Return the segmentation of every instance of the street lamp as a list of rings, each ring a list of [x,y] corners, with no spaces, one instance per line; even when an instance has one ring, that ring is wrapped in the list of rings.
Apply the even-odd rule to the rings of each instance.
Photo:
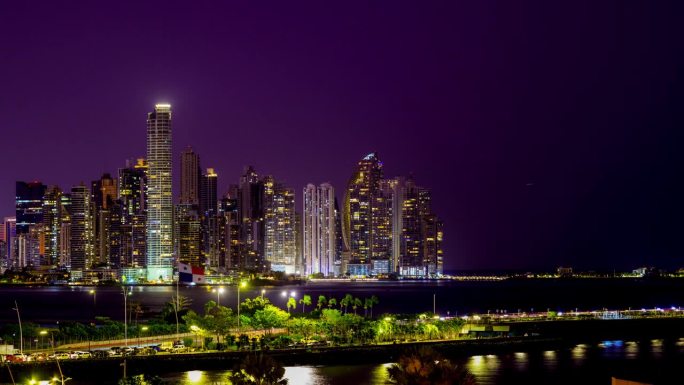
[[[122,286],[122,292],[124,300],[124,330],[125,344],[127,348],[128,346],[127,325],[127,296],[133,294],[130,292],[126,293],[126,288]]]
[[[240,291],[241,287],[246,287],[247,283],[246,281],[242,281],[238,283],[237,288],[237,308],[238,332],[240,329]]]
[[[96,294],[97,294],[95,289],[91,289],[90,291],[89,289],[89,294],[93,296],[93,317],[97,316],[96,315]]]
[[[142,332],[149,330],[148,329],[148,327],[146,326],[144,326],[141,328]],[[138,345],[140,345],[140,335],[143,333],[138,333]]]
[[[21,321],[20,314],[17,302],[15,299],[15,307],[12,309],[15,310],[17,314],[19,327],[20,335],[20,354],[23,354],[23,334]]]
[[[41,330],[39,333],[41,340],[40,339],[41,346],[44,346],[44,336],[48,334],[47,330]]]
[[[261,299],[263,300],[264,295],[266,290],[264,289],[262,289],[261,292]]]

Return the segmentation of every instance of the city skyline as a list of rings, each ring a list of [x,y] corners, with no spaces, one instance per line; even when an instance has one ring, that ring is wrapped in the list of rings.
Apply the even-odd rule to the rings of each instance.
[[[681,267],[684,253],[681,241],[684,185],[677,180],[682,170],[682,86],[676,75],[682,67],[680,26],[667,4],[600,4],[591,8],[524,4],[432,4],[419,7],[401,2],[391,5],[352,5],[336,8],[330,5],[215,5],[186,12],[182,7],[139,4],[133,13],[127,6],[82,4],[76,14],[52,4],[37,8],[13,3],[0,12],[1,52],[5,53],[0,80],[4,89],[0,105],[0,129],[3,145],[0,155],[0,214],[12,216],[15,182],[36,180],[68,190],[82,181],[88,183],[108,171],[113,176],[125,160],[145,157],[144,117],[152,104],[166,102],[174,106],[174,168],[181,150],[192,145],[206,167],[213,167],[219,175],[219,190],[238,179],[246,164],[287,183],[299,195],[306,184],[327,182],[342,192],[358,159],[375,150],[382,156],[388,177],[414,174],[418,184],[432,190],[434,211],[442,217],[446,234],[447,269],[486,268],[548,269],[561,265],[587,268],[628,270],[640,266]],[[178,169],[174,169],[174,190],[178,194]]]
[[[438,277],[444,273],[443,222],[432,210],[430,190],[414,185],[413,176],[388,178],[377,152],[369,153],[359,161],[345,190],[341,210],[333,187],[327,182],[317,187],[308,183],[300,199],[301,212],[296,211],[296,191],[272,175],[260,176],[252,166],[246,166],[239,184],[230,183],[223,194],[218,190],[218,174],[211,166],[203,173],[199,155],[189,145],[178,154],[180,192],[173,193],[172,105],[157,103],[147,117],[147,156],[118,169],[118,179],[107,172],[88,186],[83,183],[71,187],[70,193],[63,193],[60,186],[21,181],[16,181],[15,216],[4,219],[1,256],[3,269],[67,268],[73,280],[90,280],[93,273],[105,280],[112,273],[124,279],[169,283],[179,262],[203,268],[215,275],[247,270],[324,277],[371,276]],[[12,223],[16,223],[14,231],[6,231]]]

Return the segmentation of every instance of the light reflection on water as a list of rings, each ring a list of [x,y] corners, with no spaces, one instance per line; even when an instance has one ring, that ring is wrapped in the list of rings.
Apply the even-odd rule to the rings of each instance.
[[[653,359],[682,357],[684,350],[684,338],[666,343],[660,340],[638,342],[634,341],[605,341],[599,344],[588,345],[582,344],[566,349],[509,353],[497,355],[477,355],[456,361],[471,371],[476,378],[479,385],[492,385],[524,382],[531,385],[554,383],[571,383],[569,378],[593,373],[592,368],[610,362],[625,366],[644,365],[644,370],[654,363]],[[312,366],[286,367],[285,375],[291,385],[384,385],[389,383],[387,369],[391,364],[387,363],[378,365]],[[164,377],[173,384],[182,385],[230,385],[227,379],[228,371],[192,371]],[[604,377],[611,378],[607,373],[601,373],[585,384],[603,384]],[[672,349],[663,349],[664,346],[672,346]]]

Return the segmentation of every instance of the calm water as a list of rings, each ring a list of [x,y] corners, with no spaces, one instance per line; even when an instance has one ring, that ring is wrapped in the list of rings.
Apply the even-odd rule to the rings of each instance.
[[[608,279],[602,280],[511,280],[496,282],[379,282],[317,283],[298,286],[266,287],[264,295],[277,305],[284,306],[286,301],[281,292],[295,292],[299,298],[304,294],[310,294],[315,302],[318,295],[333,296],[339,299],[346,293],[363,298],[376,294],[381,302],[373,309],[376,315],[384,312],[405,313],[414,313],[433,310],[433,293],[436,297],[436,308],[439,313],[451,315],[502,310],[510,312],[551,309],[561,311],[567,311],[577,308],[588,310],[607,308],[628,308],[684,306],[684,280],[655,280]],[[23,320],[44,323],[53,323],[60,320],[90,320],[95,315],[102,315],[117,319],[123,319],[123,301],[120,287],[48,287],[20,288],[2,287],[0,291],[0,322],[13,322],[17,314],[12,310],[15,299],[19,304]],[[175,292],[175,287],[138,286],[130,288],[134,294],[128,300],[141,303],[148,317],[159,311]],[[206,287],[181,287],[181,294],[193,299],[193,308],[199,311],[207,300],[217,300],[217,296]],[[228,287],[220,297],[221,304],[234,307],[237,302],[237,294],[234,287]],[[254,288],[241,291],[241,299],[260,295],[262,288]],[[90,294],[90,289],[96,289],[97,295]]]
[[[626,341],[608,341],[595,345],[578,345],[572,348],[557,350],[512,353],[508,354],[481,356],[473,356],[459,362],[465,365],[475,376],[479,385],[524,384],[528,385],[567,384],[604,385],[610,384],[611,377],[643,381],[654,384],[674,384],[683,382],[671,380],[680,376],[682,363],[684,363],[684,339],[680,340]],[[308,366],[300,367],[286,367],[286,375],[290,385],[374,385],[387,384],[387,368],[389,364],[376,365],[335,366],[317,367]],[[228,372],[215,372],[191,371],[167,376],[164,378],[175,384],[190,385],[228,384],[226,377]]]

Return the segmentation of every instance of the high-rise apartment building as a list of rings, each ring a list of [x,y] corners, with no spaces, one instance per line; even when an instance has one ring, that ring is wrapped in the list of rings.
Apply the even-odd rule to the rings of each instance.
[[[237,185],[231,185],[228,195],[223,198],[221,202],[221,214],[224,219],[225,226],[223,230],[224,238],[224,246],[225,250],[222,268],[225,270],[238,270],[242,265],[241,261],[242,253],[242,249],[241,234],[238,213]]]
[[[171,106],[167,104],[156,104],[153,112],[148,113],[147,122],[147,161],[148,165],[147,176],[147,259],[147,277],[149,281],[170,280],[173,272],[173,212],[172,189],[172,121]]]
[[[222,226],[218,217],[218,191],[217,186],[218,180],[218,176],[213,168],[208,168],[205,173],[201,175],[200,182],[200,201],[199,205],[201,224],[201,250],[204,260],[208,266],[215,269],[219,266],[221,243],[221,230]]]
[[[112,209],[118,196],[116,180],[112,178],[109,173],[105,173],[100,179],[91,183],[91,194],[94,240],[94,264],[106,264],[110,262],[111,256],[111,243]]]
[[[296,262],[295,201],[294,190],[277,181],[271,176],[265,176],[262,181],[263,187],[263,216],[264,238],[264,255],[266,262],[270,265],[270,269],[274,271],[281,271],[290,274],[295,273]]]
[[[217,190],[218,176],[213,168],[207,168],[206,173],[202,174],[200,180],[200,203],[199,203],[201,215],[208,218],[216,215],[218,211],[218,203]]]
[[[342,232],[345,250],[338,251],[343,255],[348,254],[348,260],[341,259],[342,273],[353,275],[382,275],[395,273],[408,276],[431,276],[441,274],[443,269],[443,252],[442,248],[443,224],[432,212],[430,205],[430,194],[429,190],[416,186],[412,178],[383,179],[382,164],[374,152],[361,159],[350,181],[346,191],[342,222]]]
[[[61,239],[60,235],[63,211],[62,204],[62,192],[58,186],[49,186],[44,195],[42,211],[43,215],[44,245],[44,254],[47,264],[54,265],[59,263],[60,251],[60,243]]]
[[[404,276],[425,277],[443,273],[442,252],[442,244],[443,230],[441,221],[432,213],[430,190],[417,186],[413,178],[409,177],[408,179],[398,178],[394,187],[393,236],[393,262],[396,272]]]
[[[71,267],[71,209],[72,211],[71,202],[71,194],[66,192],[61,195],[60,200],[61,211],[60,212],[60,230],[59,253],[59,260],[56,262],[59,266],[69,268]]]
[[[324,183],[319,186],[309,184],[305,187],[303,195],[303,214],[302,218],[303,234],[303,252],[306,275],[321,274],[325,276],[334,275],[334,267],[337,248],[335,193],[333,188],[329,183]]]
[[[16,228],[17,234],[27,234],[30,226],[42,223],[42,211],[43,199],[47,186],[38,181],[30,182],[16,181]]]
[[[385,243],[381,235],[377,233],[376,224],[380,218],[375,215],[385,209],[377,205],[382,202],[380,185],[383,178],[382,164],[376,153],[370,153],[360,161],[348,184],[345,196],[343,220],[343,235],[346,247],[350,252],[350,260],[347,264],[352,275],[366,275],[370,274],[372,259],[379,256],[386,257]]]
[[[197,212],[197,206],[192,204],[176,204],[175,214],[176,218],[175,223],[176,254],[179,261],[183,263],[187,263],[193,266],[199,266],[203,265],[203,259],[201,245],[201,223],[199,214]]]
[[[180,194],[180,204],[199,205],[200,195],[200,182],[201,172],[199,155],[195,153],[191,147],[188,147],[181,152],[180,173],[180,185],[181,189]]]
[[[126,162],[126,167],[119,169],[118,186],[118,198],[121,202],[123,206],[124,218],[124,222],[129,222],[131,216],[145,214],[146,194],[146,176],[148,167],[144,158],[138,159],[135,165],[131,165],[129,161]]]
[[[14,261],[16,253],[16,217],[5,217],[3,222],[3,226],[5,230],[5,249],[6,247],[5,255],[6,259],[3,263],[3,268],[12,268],[14,264]]]
[[[264,258],[263,235],[263,183],[259,180],[258,175],[252,166],[248,166],[241,178],[238,193],[238,210],[240,230],[241,250],[242,254],[241,259],[241,268],[262,271],[266,269]]]
[[[92,225],[91,196],[90,192],[86,186],[82,184],[71,188],[70,229],[71,234],[70,243],[70,266],[72,271],[77,270],[81,271],[90,267],[94,253],[93,230]]]

